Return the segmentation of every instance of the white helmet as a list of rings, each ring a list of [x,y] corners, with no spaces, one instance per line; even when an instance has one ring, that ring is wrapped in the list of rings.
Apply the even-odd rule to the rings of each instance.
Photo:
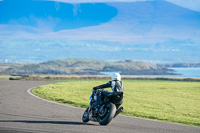
[[[116,80],[121,81],[121,77],[119,73],[114,73],[111,77],[112,82],[114,80]]]

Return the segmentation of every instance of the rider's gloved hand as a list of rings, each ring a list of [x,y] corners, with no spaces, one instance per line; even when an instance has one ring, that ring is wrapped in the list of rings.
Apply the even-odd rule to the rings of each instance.
[[[93,90],[97,90],[99,88],[97,87],[93,87]]]

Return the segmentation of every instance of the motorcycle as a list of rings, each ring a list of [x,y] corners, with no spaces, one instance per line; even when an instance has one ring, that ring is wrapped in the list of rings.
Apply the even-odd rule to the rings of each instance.
[[[104,91],[103,89],[99,89],[97,90],[93,90],[93,91],[89,99],[89,105],[83,114],[82,119],[83,122],[93,121],[95,122],[99,122],[100,125],[106,125],[110,123],[112,119],[116,117],[120,112],[123,112],[123,107],[121,107],[118,109],[116,109],[116,105],[115,104],[121,100],[122,100],[123,96],[123,92],[112,92]],[[98,97],[101,100],[97,100]]]

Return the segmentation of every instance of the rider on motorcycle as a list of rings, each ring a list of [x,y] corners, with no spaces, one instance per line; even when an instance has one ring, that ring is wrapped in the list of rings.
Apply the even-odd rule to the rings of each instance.
[[[121,77],[119,73],[114,73],[111,77],[111,81],[108,82],[108,83],[94,87],[93,90],[96,90],[106,88],[111,87],[113,92],[109,92],[104,90],[102,93],[102,95],[114,95],[122,92],[122,93],[124,92],[124,88],[123,84],[121,80]],[[123,95],[120,96],[122,97],[117,97],[114,99],[117,110],[122,103],[123,101]],[[98,108],[98,104],[99,105],[101,101],[101,97],[97,97],[97,104],[93,105],[92,108],[93,109]]]

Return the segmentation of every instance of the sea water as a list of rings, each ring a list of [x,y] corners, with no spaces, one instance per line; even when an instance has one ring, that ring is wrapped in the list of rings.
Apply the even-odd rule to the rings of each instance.
[[[124,76],[128,76],[143,77],[147,77],[145,76],[150,77],[189,77],[200,78],[200,68],[178,68],[172,67],[168,69],[173,69],[177,75],[121,75]],[[100,73],[104,75],[108,75],[110,76],[114,73],[116,72],[101,72]],[[121,73],[119,72],[117,72],[117,73]]]

